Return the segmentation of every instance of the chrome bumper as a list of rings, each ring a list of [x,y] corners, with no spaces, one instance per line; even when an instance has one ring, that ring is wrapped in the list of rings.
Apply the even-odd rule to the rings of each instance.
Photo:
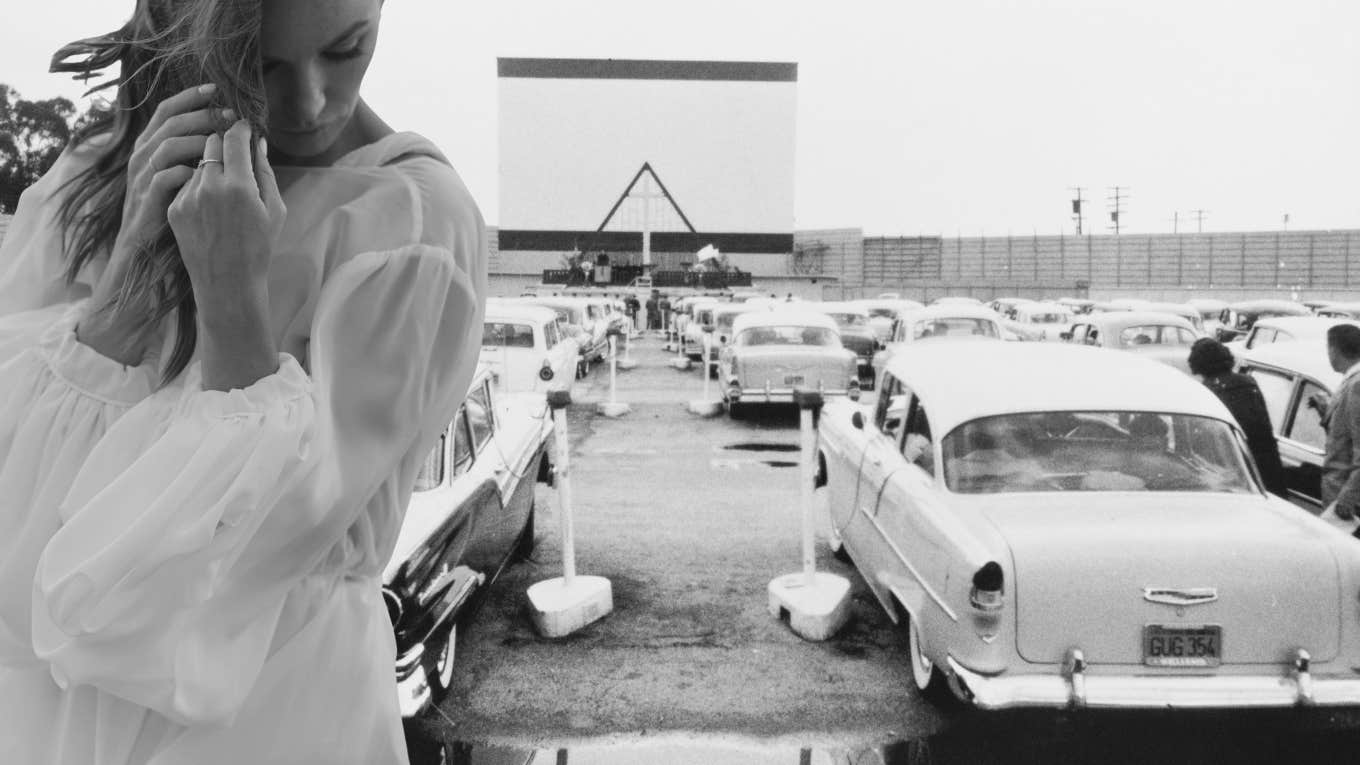
[[[423,655],[423,645],[417,643],[411,650],[397,659],[397,685],[400,714],[404,718],[414,717],[421,712],[430,701],[432,696],[427,674],[421,662]]]
[[[741,403],[794,403],[794,389],[787,389],[743,388],[735,399]],[[832,390],[818,390],[824,396],[845,396],[850,392],[845,389],[834,389]],[[725,395],[732,397],[730,388]]]
[[[964,668],[952,656],[948,658],[949,669],[960,691],[980,709],[998,709],[1025,707],[1122,708],[1164,709],[1169,708],[1275,708],[1301,706],[1339,706],[1360,704],[1360,678],[1317,678],[1310,674],[1308,653],[1300,650],[1291,668],[1279,675],[1166,676],[1088,675],[1081,651],[1072,651],[1060,674],[997,676],[986,676]]]

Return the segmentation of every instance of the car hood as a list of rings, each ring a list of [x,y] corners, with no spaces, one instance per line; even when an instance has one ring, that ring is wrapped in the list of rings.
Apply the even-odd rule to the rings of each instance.
[[[1082,648],[1088,661],[1123,664],[1142,663],[1142,629],[1147,625],[1219,625],[1223,631],[1223,663],[1282,663],[1298,648],[1306,648],[1317,662],[1337,656],[1342,605],[1339,565],[1328,536],[1293,514],[1304,512],[1279,500],[1253,495],[1128,492],[1043,493],[969,496],[1009,545],[1014,569],[1017,650],[1026,661],[1060,663],[1070,647]],[[1217,597],[1214,602],[1177,608],[1145,599],[1146,588],[1212,589]]]

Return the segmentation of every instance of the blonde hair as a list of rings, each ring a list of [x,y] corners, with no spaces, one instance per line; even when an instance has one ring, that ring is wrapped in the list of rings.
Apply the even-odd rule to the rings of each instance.
[[[257,135],[266,134],[267,108],[259,55],[261,0],[138,0],[132,17],[119,31],[70,43],[54,53],[50,71],[72,73],[85,81],[117,63],[120,74],[91,88],[86,95],[110,88],[117,89],[113,104],[71,138],[73,146],[101,134],[109,135],[95,162],[68,182],[59,211],[67,283],[71,283],[90,260],[109,253],[120,231],[127,188],[127,168],[135,143],[163,99],[208,81],[218,86],[214,107],[230,108],[252,125]],[[145,339],[171,311],[176,313],[176,342],[162,374],[162,384],[168,384],[186,368],[196,345],[196,307],[191,285],[174,236],[167,222],[151,240],[139,244],[126,275],[109,305],[96,307],[136,312],[138,334]]]

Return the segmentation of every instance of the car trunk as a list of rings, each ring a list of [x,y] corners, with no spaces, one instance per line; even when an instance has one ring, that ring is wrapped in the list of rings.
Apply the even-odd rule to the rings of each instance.
[[[795,387],[817,388],[819,384],[827,390],[845,390],[850,379],[846,358],[840,348],[784,346],[747,346],[739,349],[740,380],[743,388],[764,388],[767,382],[772,389],[784,389]]]
[[[1017,649],[1024,660],[1043,663],[1061,662],[1069,649],[1080,648],[1090,663],[1144,664],[1144,628],[1151,624],[1175,629],[1215,624],[1221,631],[1220,651],[1222,664],[1284,663],[1300,648],[1306,649],[1317,662],[1337,656],[1341,607],[1338,565],[1326,543],[1266,508],[1266,500],[1253,496],[1210,494],[1086,493],[977,496],[988,504],[986,515],[1001,532],[1012,550],[1017,608]],[[1202,598],[1208,590],[1217,600],[1198,604],[1177,603],[1177,593]],[[1172,590],[1151,595],[1173,603],[1150,602],[1145,596],[1147,588]]]

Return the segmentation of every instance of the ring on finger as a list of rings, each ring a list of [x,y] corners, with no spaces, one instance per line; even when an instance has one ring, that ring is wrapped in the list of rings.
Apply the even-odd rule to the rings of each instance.
[[[222,159],[208,158],[200,159],[197,165],[197,168],[201,168],[206,165],[214,163],[224,165],[224,161]]]

